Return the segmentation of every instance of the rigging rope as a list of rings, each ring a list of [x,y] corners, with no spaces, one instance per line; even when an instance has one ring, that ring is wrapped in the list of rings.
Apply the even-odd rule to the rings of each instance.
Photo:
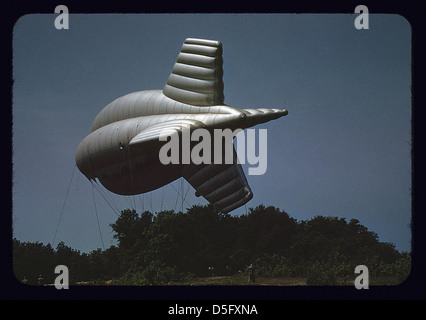
[[[181,193],[172,185],[174,184],[170,184],[175,191],[181,198],[182,199],[182,203],[181,208],[183,208],[183,202],[184,202],[189,206],[191,206],[186,200],[184,196],[183,197],[183,193]],[[177,202],[178,198],[177,198],[176,203],[177,205]],[[189,184],[188,186],[188,191],[189,189]],[[182,186],[182,182],[181,180],[181,184]],[[183,210],[184,209],[180,210],[183,211]]]
[[[103,239],[100,226],[98,215],[96,204],[94,193],[94,186],[92,181],[91,180],[92,186],[92,195],[94,203],[95,213],[98,226],[98,228],[102,245],[103,249],[104,251],[105,249],[104,243]]]
[[[112,196],[109,200],[108,197],[108,193],[103,190],[96,180],[95,179],[96,186],[95,184],[95,188],[114,212],[118,217],[120,215],[119,211],[120,211],[117,205],[113,199]],[[114,208],[112,204],[114,204],[115,208]]]
[[[141,203],[142,209],[141,213],[142,212],[143,212],[145,211],[144,206],[144,195],[139,194],[139,198]]]
[[[162,198],[161,200],[160,211],[164,210],[163,209],[163,205],[168,186],[167,185],[163,187],[162,194]]]
[[[75,164],[74,166],[70,180],[69,184],[68,185],[66,194],[62,207],[60,214],[60,216],[56,229],[52,243],[52,247],[54,243],[56,239],[56,238],[60,223],[61,222],[64,210],[66,201],[69,193],[70,188],[73,178],[76,166]]]

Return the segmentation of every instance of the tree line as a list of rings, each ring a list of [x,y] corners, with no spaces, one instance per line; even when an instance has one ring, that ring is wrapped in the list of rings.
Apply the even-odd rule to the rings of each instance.
[[[98,249],[88,253],[82,253],[60,242],[55,249],[49,244],[13,241],[13,253],[14,273],[18,280],[24,280],[31,284],[37,284],[41,276],[46,283],[53,283],[56,276],[53,271],[57,265],[66,265],[69,270],[70,283],[86,281],[111,281],[123,285],[159,285],[194,277],[233,275],[246,272],[249,265],[254,267],[256,275],[266,277],[307,277],[307,285],[324,284],[336,284],[338,279],[354,275],[356,265],[367,265],[371,277],[391,277],[396,284],[403,281],[410,273],[410,253],[399,252],[392,243],[379,241],[376,233],[369,230],[357,220],[326,216],[316,216],[309,220],[298,221],[276,207],[262,205],[249,209],[247,214],[236,216],[220,213],[210,205],[201,206],[195,205],[183,212],[176,212],[172,210],[162,211],[154,214],[149,211],[138,213],[134,210],[127,209],[122,211],[116,221],[111,225],[117,244],[105,250]]]

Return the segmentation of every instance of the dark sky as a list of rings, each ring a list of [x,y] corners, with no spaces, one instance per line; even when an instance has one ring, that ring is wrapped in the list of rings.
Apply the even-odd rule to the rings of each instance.
[[[68,30],[56,30],[53,24],[57,14],[32,14],[21,17],[15,25],[13,39],[13,236],[22,241],[53,243],[54,248],[60,240],[73,248],[85,252],[115,244],[110,224],[115,222],[117,215],[103,198],[107,196],[116,211],[134,207],[138,210],[181,209],[182,202],[176,192],[182,188],[187,195],[183,206],[207,202],[193,196],[194,190],[183,180],[148,194],[132,197],[122,197],[103,191],[102,196],[75,167],[74,156],[78,144],[88,134],[92,122],[100,110],[111,101],[127,93],[148,89],[163,89],[185,37],[195,37],[221,41],[223,45],[225,104],[241,108],[287,108],[289,116],[257,126],[268,130],[268,165],[265,175],[247,176],[254,195],[247,208],[261,204],[276,206],[298,220],[310,219],[317,215],[334,216],[355,219],[379,235],[379,241],[393,242],[398,250],[410,251],[411,193],[411,123],[411,32],[409,23],[399,15],[369,14],[369,30],[357,30],[354,25],[355,14],[266,14],[260,15],[228,14],[108,15],[70,14]],[[242,207],[231,214],[244,214],[247,209]],[[99,233],[96,214],[99,220],[102,239]]]

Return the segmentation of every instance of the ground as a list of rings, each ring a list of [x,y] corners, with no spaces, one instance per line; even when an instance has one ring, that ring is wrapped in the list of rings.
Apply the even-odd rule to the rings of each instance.
[[[178,281],[172,281],[159,284],[161,286],[244,286],[248,285],[255,286],[306,286],[307,277],[256,277],[255,283],[249,282],[248,275],[233,275],[231,276],[221,276],[199,277],[192,277]],[[370,279],[370,285],[379,286],[397,285],[400,283],[395,279],[387,277]],[[98,285],[102,286],[123,285],[120,281],[114,280],[109,280],[107,281],[93,281],[77,282],[76,285]],[[354,279],[338,279],[336,286],[354,286]]]

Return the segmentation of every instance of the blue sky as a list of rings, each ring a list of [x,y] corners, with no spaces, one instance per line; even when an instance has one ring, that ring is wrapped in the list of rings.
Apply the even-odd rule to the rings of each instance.
[[[13,43],[13,236],[22,241],[53,243],[54,248],[60,240],[75,249],[86,252],[115,244],[110,224],[116,221],[117,215],[100,194],[75,167],[74,154],[79,143],[88,134],[92,122],[100,110],[111,101],[127,93],[149,89],[163,89],[184,39],[190,37],[220,40],[223,44],[225,103],[238,108],[286,108],[289,112],[288,116],[257,126],[268,130],[268,168],[265,175],[247,177],[255,196],[246,206],[253,207],[261,203],[278,207],[300,221],[319,215],[354,218],[379,235],[379,241],[393,242],[398,250],[410,251],[411,195],[411,32],[409,23],[400,15],[370,14],[368,30],[357,30],[354,25],[355,14],[147,14],[69,15],[69,30],[56,30],[53,24],[57,14],[32,14],[21,17],[14,26]],[[206,202],[194,196],[193,191],[186,182],[176,181],[171,185],[142,196],[124,197],[103,192],[118,210],[134,207],[138,210],[180,209],[181,202],[175,190],[189,190],[183,206]],[[237,215],[246,213],[243,207],[232,212]],[[99,220],[103,243],[99,234],[96,212]]]

